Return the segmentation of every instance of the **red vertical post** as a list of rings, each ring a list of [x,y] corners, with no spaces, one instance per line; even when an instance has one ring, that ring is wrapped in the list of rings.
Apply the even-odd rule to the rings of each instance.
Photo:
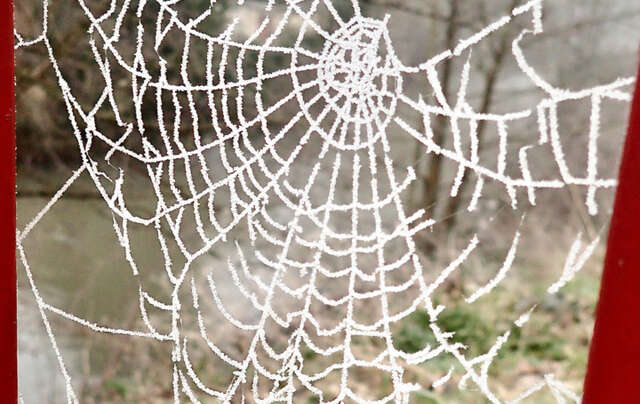
[[[617,403],[640,403],[640,72],[632,105],[630,121],[619,174],[619,182],[610,229],[599,300],[596,311],[596,321],[590,349],[588,366],[584,389],[583,404]]]
[[[13,0],[0,1],[0,161],[0,347],[0,403],[16,403],[18,399],[17,382],[17,334],[16,311],[16,252],[15,169],[15,109],[14,86],[15,82],[14,67]]]

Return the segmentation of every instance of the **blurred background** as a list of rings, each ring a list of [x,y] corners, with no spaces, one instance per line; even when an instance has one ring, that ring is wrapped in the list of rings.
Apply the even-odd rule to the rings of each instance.
[[[545,375],[552,374],[579,394],[584,374],[614,189],[597,191],[598,213],[591,215],[585,206],[586,188],[575,186],[538,193],[535,208],[524,199],[514,211],[504,189],[489,187],[474,213],[467,211],[475,183],[466,176],[457,198],[448,195],[458,167],[440,156],[425,153],[425,147],[396,126],[386,131],[396,163],[416,169],[417,178],[402,195],[409,210],[424,209],[437,223],[432,229],[416,235],[420,257],[431,278],[457,257],[473,234],[480,234],[481,248],[438,290],[435,299],[449,308],[437,321],[442,329],[456,332],[454,340],[469,346],[469,354],[485,353],[507,329],[513,332],[490,369],[491,387],[502,399],[513,399]],[[46,302],[93,322],[126,329],[144,328],[138,309],[138,287],[112,224],[114,217],[88,175],[80,176],[23,242],[38,289]],[[626,0],[557,0],[544,2],[544,33],[525,40],[522,45],[536,72],[556,87],[579,90],[635,75],[640,37],[640,5]],[[16,50],[18,173],[18,229],[30,222],[83,162],[61,90],[43,42]],[[58,316],[50,315],[51,326],[67,365],[79,401],[85,403],[159,403],[172,401],[170,346],[156,341],[100,334]],[[388,28],[394,51],[405,66],[416,66],[473,34],[525,2],[514,0],[360,0],[363,15],[382,20],[388,14]],[[535,107],[544,95],[518,68],[511,52],[512,41],[532,20],[523,16],[490,36],[473,48],[468,102],[480,113],[502,113]],[[50,1],[47,37],[64,78],[81,105],[92,106],[105,83],[91,51],[90,21],[78,1]],[[65,403],[64,383],[23,266],[19,263],[19,385],[25,403]],[[266,13],[280,18],[286,8],[279,1],[267,12],[264,1],[226,1],[192,0],[173,6],[186,21],[211,6],[215,11],[199,29],[218,35],[236,18],[235,40],[244,41],[257,30]],[[482,395],[460,389],[454,381],[433,389],[428,387],[456,362],[445,357],[406,369],[408,379],[425,387],[410,398],[412,403],[481,403]],[[568,167],[585,176],[590,112],[588,102],[569,102],[559,105],[559,124]],[[626,127],[628,103],[607,101],[602,106],[597,167],[602,178],[615,178]],[[161,277],[163,262],[157,250],[155,229],[134,228],[136,259],[150,289],[162,294],[166,288]],[[114,156],[115,164],[127,174],[127,201],[141,211],[153,211],[155,199],[145,180],[145,169],[124,156]],[[395,345],[406,352],[416,352],[433,342],[426,313],[419,310],[396,325]],[[579,233],[586,244],[600,236],[601,243],[573,281],[553,295],[546,291],[560,276],[571,247]],[[43,4],[36,0],[15,2],[17,44],[37,37],[42,32]],[[468,305],[463,300],[494,276],[502,265],[516,230],[521,231],[521,246],[509,276],[487,297]],[[148,17],[135,18],[135,6],[122,18],[118,47],[123,54],[134,55],[138,20],[153,25],[154,2],[150,2]],[[438,70],[446,99],[454,101],[466,55],[440,62]],[[114,69],[113,82],[122,120],[135,122],[136,112],[131,100],[130,76]],[[168,67],[167,77],[179,77],[185,36],[169,34],[160,52]],[[510,126],[510,160],[517,170],[517,149],[538,139],[536,121]],[[433,103],[433,92],[423,74],[408,75],[402,86],[406,95]],[[529,158],[541,178],[557,178],[557,167],[550,151],[543,148]],[[205,81],[206,47],[196,43],[191,47],[189,74],[194,82]],[[498,151],[496,128],[482,124],[478,129],[481,154],[489,161]],[[267,117],[269,127],[282,128],[297,110],[292,102]],[[261,90],[269,105],[285,96],[291,89],[274,79]],[[102,132],[116,140],[117,122],[112,110],[96,113]],[[209,267],[224,264],[233,248],[219,247],[198,265]],[[218,102],[220,126],[243,119],[235,100],[230,96],[228,118]],[[159,125],[154,105],[142,103],[151,143]],[[449,121],[432,122],[441,144],[451,148]],[[198,369],[221,388],[228,378],[205,363]],[[391,381],[362,377],[360,390],[387,389]],[[247,343],[228,326],[216,325],[216,333],[240,345]],[[187,117],[178,135],[188,147],[196,143]],[[535,306],[528,327],[512,327],[513,319]],[[265,58],[265,71],[281,70],[289,62],[275,57]],[[414,111],[399,109],[396,114],[419,126],[421,118]],[[299,27],[288,23],[281,37],[293,44]],[[111,5],[89,0],[85,5],[97,16]],[[353,12],[348,0],[334,0],[334,7],[346,16]],[[543,392],[526,403],[556,402],[550,392]],[[193,101],[198,111],[210,116],[206,97]],[[322,38],[307,36],[305,47],[322,49]],[[249,54],[245,59],[245,75],[255,74],[255,60]],[[106,143],[95,142],[90,153],[98,155],[109,150]],[[249,101],[241,107],[249,117],[256,116],[256,106]],[[204,136],[213,131],[214,122],[202,122],[199,129]],[[233,66],[224,71],[227,81],[240,80]],[[332,26],[332,16],[317,12],[323,26]],[[299,167],[311,164],[312,155],[302,155]],[[176,187],[188,187],[183,175],[177,175]],[[223,201],[215,207],[222,212],[231,208]],[[220,157],[211,155],[211,168],[215,169]],[[458,381],[462,374],[457,367],[452,380]],[[127,148],[143,150],[134,140]],[[340,190],[350,196],[349,183]]]

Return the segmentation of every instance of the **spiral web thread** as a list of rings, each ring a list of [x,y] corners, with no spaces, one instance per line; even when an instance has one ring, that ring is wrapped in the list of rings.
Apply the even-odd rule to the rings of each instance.
[[[440,154],[459,166],[450,194],[456,197],[466,170],[474,174],[475,186],[468,210],[475,210],[486,180],[502,185],[515,210],[520,190],[534,206],[537,190],[575,185],[586,188],[586,205],[590,214],[597,214],[596,191],[615,186],[615,180],[598,176],[597,155],[601,103],[608,100],[629,101],[623,89],[634,81],[628,78],[578,92],[556,88],[542,79],[527,62],[519,43],[526,37],[542,33],[542,0],[532,0],[450,49],[417,66],[405,66],[395,54],[387,28],[389,18],[378,20],[363,16],[357,0],[351,0],[354,16],[345,21],[330,0],[262,2],[266,16],[246,41],[236,40],[239,18],[215,35],[198,28],[211,15],[213,6],[185,22],[179,13],[179,1],[112,2],[105,14],[95,15],[83,0],[76,2],[89,22],[91,54],[105,82],[93,104],[82,104],[63,75],[48,35],[48,0],[43,1],[43,34],[28,40],[16,32],[16,48],[46,46],[83,163],[18,236],[18,250],[65,382],[68,403],[78,400],[48,317],[53,313],[97,332],[153,339],[173,344],[173,400],[199,402],[209,396],[224,402],[296,402],[301,391],[316,396],[319,402],[408,402],[411,393],[424,387],[405,382],[405,365],[422,364],[442,355],[455,358],[463,370],[460,387],[471,385],[492,403],[504,402],[490,387],[488,369],[511,332],[503,333],[487,353],[469,358],[463,345],[452,341],[455,330],[442,331],[435,322],[446,307],[433,303],[433,292],[451,276],[480,243],[475,235],[454,261],[429,282],[416,251],[414,236],[436,224],[421,211],[410,213],[400,197],[417,177],[411,167],[398,170],[387,134],[393,124],[425,146],[425,154]],[[162,302],[139,286],[140,312],[146,330],[115,329],[99,325],[47,303],[39,293],[22,243],[42,218],[80,176],[88,174],[113,215],[113,226],[136,280],[140,273],[130,241],[130,226],[155,228],[171,288],[170,301]],[[522,14],[532,22],[512,43],[512,53],[521,71],[548,96],[532,108],[505,114],[480,114],[465,101],[470,65],[464,65],[454,106],[444,96],[436,68],[448,58],[469,55],[475,45]],[[558,125],[558,104],[570,100],[586,100],[591,108],[586,175],[575,177],[565,163]],[[152,215],[135,214],[125,200],[126,173],[111,161],[120,154],[143,165],[156,198]],[[392,327],[418,309],[426,310],[437,344],[412,354],[394,346]],[[234,298],[245,302],[243,319],[232,313],[215,276],[221,267],[205,270],[197,266],[197,259],[226,244],[229,252],[227,269],[234,283]],[[214,363],[234,374],[223,389],[209,387],[190,363],[189,347],[204,342]],[[518,150],[519,176],[507,175],[509,124],[526,119],[537,120],[537,140]],[[351,370],[356,367],[376,370],[389,375],[393,387],[385,397],[366,398],[350,386]],[[538,180],[526,157],[530,149],[549,143],[558,169],[558,178]],[[244,353],[230,353],[223,337],[213,335],[207,316],[216,316],[246,334],[250,342]],[[499,140],[495,169],[479,164],[477,126],[482,122],[495,129]],[[572,247],[561,278],[548,289],[553,294],[570,281],[596,247],[595,242],[583,249],[579,237]],[[521,401],[547,387],[559,403],[580,401],[579,396],[549,374],[511,402]],[[506,277],[517,252],[519,236],[517,232],[503,264],[493,279],[466,299],[470,304],[489,292]],[[132,118],[120,116],[113,76],[118,68],[130,79]],[[403,75],[421,74],[434,91],[434,103],[404,94]],[[184,38],[183,54],[178,66],[168,66],[158,51],[167,36],[178,33]],[[196,42],[206,51],[206,82],[190,82],[190,47]],[[136,20],[136,46],[131,57],[119,53],[120,30],[126,17]],[[453,149],[435,143],[430,120],[445,115],[450,125]],[[292,89],[281,98],[267,104],[264,86],[285,78]],[[362,359],[353,341],[363,337],[378,339],[378,353]],[[121,133],[101,132],[99,111],[110,110]],[[148,312],[150,307],[170,316],[168,331],[159,331]],[[143,106],[145,97],[154,101],[158,128],[149,129]],[[423,125],[417,128],[395,113],[401,106],[421,116]],[[270,340],[275,328],[286,335],[287,345],[279,350]],[[265,61],[279,56],[288,61],[275,71],[265,71]],[[331,32],[315,18],[321,6],[333,21]],[[318,50],[304,47],[310,31],[323,41]],[[320,368],[309,372],[304,352],[312,351]],[[157,52],[157,69],[149,69],[145,47]],[[193,145],[181,140],[181,127],[190,125]],[[325,396],[326,379],[335,384],[336,394],[329,400]],[[187,315],[194,317],[196,333],[184,331]],[[270,118],[285,111],[287,117],[282,125],[272,125]],[[340,296],[328,296],[328,285],[342,285]],[[526,311],[513,324],[523,328],[532,311]],[[287,45],[283,39],[293,26],[299,32]],[[181,262],[168,253],[170,242],[181,253]],[[99,142],[109,150],[99,157],[92,147]],[[432,386],[444,385],[452,376],[453,368]],[[461,137],[470,136],[471,151],[463,151]],[[317,313],[333,309],[332,324]],[[361,319],[363,301],[375,306]],[[176,181],[179,171],[184,171],[185,191]],[[207,161],[213,153],[221,162],[214,167]],[[229,205],[221,210],[215,202],[225,197]],[[282,6],[282,15],[270,16],[275,6]],[[154,19],[142,19],[153,5]],[[210,121],[213,128],[201,131],[201,123]],[[154,129],[160,142],[147,136]],[[186,240],[183,234],[189,230],[196,235]],[[137,137],[138,142],[132,147],[127,139]],[[250,63],[256,71],[244,72]]]

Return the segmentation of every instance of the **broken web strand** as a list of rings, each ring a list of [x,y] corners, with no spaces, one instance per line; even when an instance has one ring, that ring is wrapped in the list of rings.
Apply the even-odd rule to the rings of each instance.
[[[395,392],[381,400],[406,402],[409,393],[419,387],[405,384],[394,356],[418,363],[446,351],[456,358],[465,370],[461,385],[471,380],[491,402],[500,402],[488,385],[487,369],[509,334],[503,334],[488,353],[467,360],[460,345],[449,342],[453,334],[440,330],[435,323],[444,306],[434,307],[430,295],[479,244],[475,236],[459,258],[446,268],[434,283],[426,285],[412,236],[418,231],[428,228],[433,222],[423,221],[416,231],[408,228],[421,214],[407,216],[399,195],[406,185],[396,183],[385,131],[388,122],[381,122],[375,113],[375,122],[365,122],[366,141],[355,135],[351,144],[346,143],[350,127],[335,125],[327,134],[320,124],[329,112],[315,116],[309,109],[320,102],[335,107],[337,100],[320,93],[307,102],[302,95],[305,90],[321,86],[320,80],[339,88],[329,70],[318,72],[319,80],[299,83],[297,72],[322,68],[328,62],[351,69],[355,76],[372,65],[365,52],[364,59],[335,60],[336,53],[318,54],[301,47],[302,33],[293,48],[282,48],[271,45],[293,15],[303,19],[303,30],[310,27],[341,54],[341,47],[351,48],[346,36],[372,29],[390,44],[385,22],[362,17],[357,1],[352,1],[355,15],[349,23],[342,20],[329,1],[323,1],[340,27],[337,34],[328,33],[312,19],[319,2],[315,0],[307,13],[295,2],[287,1],[285,16],[264,46],[252,44],[269,22],[265,19],[256,33],[243,43],[232,40],[237,20],[216,38],[196,30],[197,24],[210,14],[210,10],[185,25],[169,2],[160,1],[159,20],[169,19],[164,35],[174,28],[184,32],[186,40],[181,65],[182,85],[169,84],[164,71],[156,82],[145,68],[142,54],[143,26],[138,26],[138,46],[132,67],[120,57],[116,46],[123,19],[131,5],[127,2],[118,12],[115,1],[107,12],[96,19],[82,1],[77,2],[91,21],[90,34],[97,34],[120,66],[131,72],[137,123],[127,123],[119,116],[110,77],[110,63],[91,41],[93,53],[107,84],[98,102],[87,114],[74,96],[60,71],[47,35],[47,0],[44,1],[43,35],[28,41],[16,32],[16,48],[45,44],[62,92],[84,164],[18,237],[18,247],[45,325],[49,323],[46,312],[53,312],[96,331],[174,341],[174,392],[177,402],[182,391],[193,401],[198,401],[188,382],[192,380],[201,391],[226,401],[231,400],[238,386],[245,381],[247,365],[252,364],[264,378],[275,376],[267,371],[260,373],[260,361],[252,351],[259,343],[266,346],[264,320],[278,317],[270,306],[277,293],[287,293],[287,286],[279,285],[281,273],[286,272],[287,249],[298,235],[297,222],[311,210],[310,191],[326,152],[321,153],[306,188],[297,190],[298,203],[284,196],[285,180],[302,148],[314,132],[321,135],[325,144],[337,149],[328,200],[318,209],[325,214],[310,275],[304,312],[299,318],[313,322],[306,302],[311,300],[322,254],[333,254],[324,241],[331,236],[329,217],[336,207],[332,201],[342,160],[352,160],[353,184],[351,250],[353,270],[345,272],[349,275],[349,310],[343,323],[347,332],[344,345],[332,348],[344,350],[340,394],[335,401],[348,397],[358,402],[366,402],[346,386],[347,369],[354,364],[348,342],[355,327],[351,319],[356,292],[352,284],[357,274],[358,222],[359,210],[373,207],[377,243],[382,245],[382,207],[393,204],[401,226],[395,237],[404,238],[421,294],[413,303],[425,304],[439,346],[410,357],[394,348],[389,326],[391,322],[386,300],[389,289],[385,280],[385,262],[381,247],[377,249],[379,288],[383,309],[381,324],[391,366],[376,365],[391,373]],[[426,123],[432,115],[445,115],[450,119],[454,140],[461,137],[458,120],[487,121],[496,125],[500,139],[497,171],[483,167],[473,152],[469,161],[456,141],[452,151],[434,143],[428,127],[416,129],[393,114],[394,107],[382,112],[426,146],[428,153],[438,153],[460,165],[451,193],[455,196],[465,169],[479,176],[469,209],[474,209],[486,179],[503,184],[515,208],[517,188],[526,188],[530,204],[535,204],[535,189],[560,188],[570,184],[588,187],[586,203],[591,214],[597,213],[596,190],[614,186],[616,181],[597,178],[597,138],[599,131],[600,104],[603,99],[628,100],[629,96],[621,90],[634,79],[622,79],[611,84],[577,92],[556,89],[539,77],[528,63],[518,44],[525,35],[542,33],[541,0],[527,3],[444,53],[415,68],[403,66],[389,47],[386,64],[381,71],[390,76],[423,71],[436,96],[438,105],[426,105],[422,99],[416,101],[400,93],[391,93],[392,103],[401,102],[423,115]],[[158,227],[165,220],[187,263],[174,275],[167,256],[167,271],[174,288],[171,305],[154,300],[140,285],[140,311],[149,332],[110,329],[93,324],[47,304],[40,296],[30,272],[21,242],[79,175],[86,170],[114,215],[114,227],[134,274],[138,272],[129,241],[128,222]],[[178,292],[189,277],[193,261],[229,235],[232,229],[245,219],[251,229],[255,215],[269,219],[263,201],[268,194],[296,213],[294,219],[284,226],[288,231],[265,302],[251,301],[263,315],[238,376],[225,392],[217,392],[203,385],[189,366],[186,376],[177,364],[187,361],[187,339],[179,336],[180,304]],[[504,115],[474,113],[464,99],[469,68],[463,70],[461,90],[455,107],[450,107],[442,92],[435,67],[446,58],[462,55],[493,32],[509,23],[514,16],[531,12],[533,31],[525,31],[513,44],[513,53],[522,71],[550,97],[533,109]],[[111,145],[106,160],[117,151],[146,164],[158,200],[155,215],[145,218],[129,212],[122,189],[125,174],[121,171],[111,195],[101,182],[106,176],[88,154],[94,138]],[[505,175],[508,122],[530,117],[535,112],[539,121],[540,137],[538,144],[550,142],[561,176],[560,180],[534,180],[526,158],[528,145],[519,150],[522,179]],[[588,99],[592,104],[587,177],[574,178],[567,168],[559,139],[557,106],[561,101]],[[135,127],[144,134],[144,121],[141,110],[142,94],[152,87],[157,91],[159,124],[167,151],[166,155],[143,137],[143,155],[123,146]],[[296,90],[271,107],[264,108],[259,90],[254,97],[260,116],[246,121],[242,113],[244,87],[289,74]],[[293,376],[305,383],[299,346],[301,340],[309,341],[302,322],[286,355],[270,352],[275,359],[292,358],[283,361],[283,377],[275,377],[283,387],[271,391],[265,402],[293,400]],[[214,126],[218,140],[202,144],[193,92],[207,91],[211,115],[217,117],[214,91],[222,91],[222,115],[232,132]],[[207,85],[201,86],[189,83],[187,70],[190,37],[207,40]],[[111,104],[118,123],[126,130],[116,142],[96,130],[95,112],[107,103]],[[279,133],[271,134],[265,118],[290,100],[297,101],[301,109]],[[305,119],[311,126],[289,158],[280,158],[277,145],[299,121]],[[357,149],[367,149],[373,199],[369,207],[358,200],[360,158]],[[188,209],[193,208],[196,230],[204,246],[191,252],[180,237],[183,216]],[[232,221],[225,226],[216,221],[213,202],[216,189],[230,188]],[[145,309],[147,303],[172,313],[171,334],[161,335],[152,326]],[[550,375],[519,397],[523,399],[546,386],[559,401],[579,399]],[[277,73],[264,74],[261,70],[266,50],[291,55],[291,66]],[[210,181],[204,152],[219,148],[228,177],[216,182]],[[573,245],[561,280],[550,289],[556,290],[578,271],[592,251],[592,243],[578,259]],[[242,79],[242,58],[246,50],[260,51],[257,79]],[[173,134],[163,128],[161,92],[171,92],[175,117]],[[188,151],[177,132],[184,117],[191,117],[196,148]],[[68,402],[78,401],[51,329],[46,327],[66,382]],[[518,235],[498,276],[468,299],[472,301],[489,292],[508,270],[518,239]],[[267,143],[261,150],[252,149],[246,139],[248,129],[259,123]],[[175,185],[175,162],[183,160],[190,197],[185,198]],[[356,120],[379,108],[372,100],[375,96],[356,99]],[[234,64],[227,60],[231,48],[240,49],[235,68],[240,80],[227,83],[223,73]],[[376,175],[385,171],[389,180],[391,200],[380,200]],[[239,89],[236,101],[240,125],[228,118],[229,90]],[[167,167],[175,203],[171,205],[160,190],[160,181]],[[216,236],[209,237],[198,208],[204,198]],[[218,84],[213,84],[213,49],[222,47]],[[197,164],[207,187],[200,191],[192,179],[191,164]],[[317,65],[294,66],[298,53],[317,60]],[[99,23],[115,16],[114,35],[107,35]],[[382,142],[384,169],[377,168],[374,146]],[[227,157],[227,143],[244,164],[235,167]],[[204,336],[205,331],[192,277],[193,301]],[[352,120],[349,98],[337,113]],[[265,163],[267,153],[281,165],[274,173]],[[187,94],[189,111],[182,111],[177,93]],[[259,170],[269,178],[269,184],[262,186],[252,171]],[[216,347],[214,353],[233,366],[239,364]],[[304,385],[313,393],[322,394],[308,382]],[[526,313],[515,323],[521,327],[526,321]],[[414,180],[413,170],[408,170],[407,183]],[[146,3],[140,2],[137,12],[139,18]],[[158,230],[159,242],[164,246],[165,236]],[[239,145],[240,139],[251,153],[245,153]],[[163,39],[162,33],[156,37],[156,48]],[[268,11],[275,5],[273,1],[265,5]],[[229,314],[227,320],[241,325]],[[390,96],[385,89],[378,96]],[[224,313],[221,300],[215,302]],[[250,273],[243,262],[243,273]],[[254,382],[253,395],[259,394]],[[240,194],[251,196],[246,202]],[[216,287],[209,276],[212,291]],[[472,132],[472,143],[478,141]]]

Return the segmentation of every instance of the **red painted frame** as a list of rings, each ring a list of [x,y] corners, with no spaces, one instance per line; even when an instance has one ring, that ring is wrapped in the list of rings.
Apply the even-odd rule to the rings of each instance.
[[[583,404],[617,403],[640,403],[640,289],[640,131],[640,71],[639,73],[628,132],[620,170],[620,181],[617,191],[610,231],[594,331],[584,389]],[[0,278],[0,325],[0,402],[16,403],[18,399],[17,376],[16,262],[15,247],[16,243],[15,176],[15,84],[14,67],[13,0],[0,1],[0,137],[0,256],[3,272]]]
[[[583,404],[616,403],[614,404],[640,403],[640,147],[640,73],[639,71],[626,141],[619,173],[620,178],[610,228],[607,250],[601,284],[601,288],[584,389]]]
[[[0,371],[0,402],[7,403],[16,403],[18,399],[17,376],[17,370],[16,275],[16,253],[15,168],[15,133],[14,66],[13,1],[9,0],[0,1],[0,143],[0,269],[2,273],[0,277],[0,356],[1,360]]]

